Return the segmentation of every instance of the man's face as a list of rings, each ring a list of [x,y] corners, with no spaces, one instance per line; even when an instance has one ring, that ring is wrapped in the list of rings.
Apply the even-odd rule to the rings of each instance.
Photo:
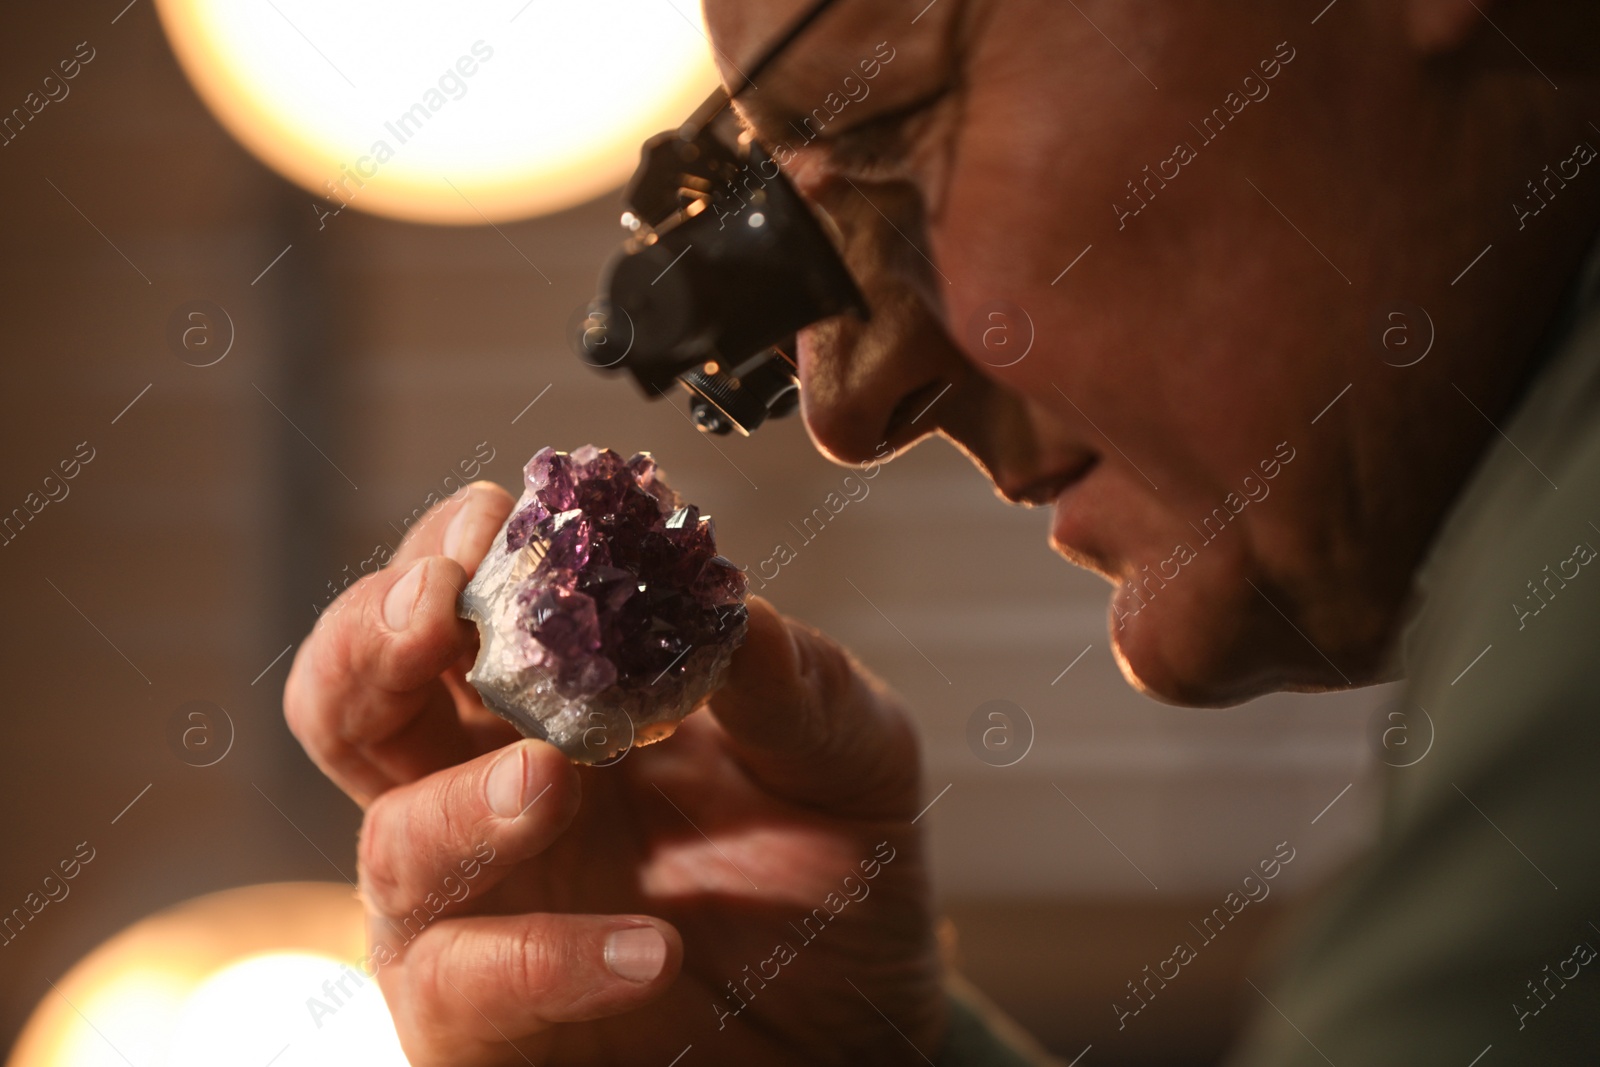
[[[875,311],[870,323],[833,319],[801,334],[800,366],[806,423],[820,448],[856,463],[936,431],[966,451],[1007,499],[1054,505],[1051,542],[1065,556],[1114,582],[1110,631],[1128,676],[1166,700],[1227,704],[1273,688],[1333,686],[1372,679],[1416,558],[1487,431],[1464,405],[1430,412],[1427,434],[1413,430],[1405,412],[1413,396],[1437,394],[1439,360],[1400,371],[1401,357],[1373,342],[1373,322],[1401,299],[1430,306],[1436,321],[1458,298],[1444,283],[1481,245],[1481,223],[1455,197],[1449,221],[1410,195],[1437,177],[1430,133],[1442,113],[1414,77],[1419,64],[1388,5],[1340,4],[1313,25],[1304,5],[952,0],[893,4],[839,0],[741,100],[743,112],[804,194],[838,223],[849,263]],[[707,0],[707,19],[728,81],[806,5],[793,0]],[[1513,339],[1461,328],[1463,348]],[[1467,391],[1487,382],[1459,364],[1451,372]],[[1422,333],[1416,317],[1384,321]]]

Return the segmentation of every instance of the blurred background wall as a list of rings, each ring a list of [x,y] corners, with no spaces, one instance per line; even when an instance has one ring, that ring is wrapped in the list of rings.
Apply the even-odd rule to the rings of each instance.
[[[465,462],[491,455],[482,475],[514,487],[524,460],[543,444],[654,450],[678,487],[716,517],[726,555],[752,565],[787,541],[798,553],[764,592],[785,610],[835,635],[906,696],[924,728],[937,880],[970,976],[1069,1058],[1092,1040],[1101,1064],[1158,1054],[1167,1062],[1207,1062],[1251,994],[1240,978],[1272,924],[1271,905],[1251,911],[1148,1018],[1118,1034],[1111,1002],[1282,841],[1297,850],[1272,903],[1320,884],[1359,848],[1372,807],[1367,726],[1383,693],[1277,698],[1221,713],[1165,709],[1128,689],[1107,650],[1104,586],[1047,551],[1045,514],[1006,509],[954,449],[933,442],[896,461],[810,543],[796,529],[847,473],[818,458],[794,420],[747,440],[702,438],[679,407],[641,402],[625,384],[600,378],[567,353],[563,330],[619,236],[615,196],[527,224],[452,229],[400,224],[349,211],[321,221],[310,197],[278,180],[232,142],[202,109],[172,60],[149,3],[27,6],[9,12],[0,45],[0,112],[7,112],[82,41],[94,51],[70,89],[0,148],[0,516],[22,507],[0,546],[5,694],[0,760],[0,910],[10,911],[84,841],[95,855],[70,890],[0,949],[0,1032],[9,1040],[52,980],[95,944],[148,912],[207,891],[261,881],[353,878],[357,810],[317,774],[283,726],[279,699],[289,660],[320,606]],[[1032,719],[1032,748],[1011,767],[987,766],[968,744],[969,720],[990,700],[1011,700]],[[203,299],[225,358],[202,368],[171,331]]]

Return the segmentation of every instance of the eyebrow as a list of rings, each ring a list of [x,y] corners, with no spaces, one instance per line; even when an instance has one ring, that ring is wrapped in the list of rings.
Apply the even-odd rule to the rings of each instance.
[[[812,25],[837,0],[817,0],[814,4],[804,12],[775,40],[760,55],[748,72],[740,72],[743,80],[739,86],[728,93],[729,101],[736,101],[748,89],[755,86],[755,77],[764,72],[788,49],[790,45]]]
[[[934,106],[952,90],[948,84],[939,84],[911,98],[865,109],[855,108],[852,113],[832,112],[830,121],[815,129],[809,125],[813,113],[795,112],[784,120],[787,109],[743,107],[739,114],[740,121],[771,154],[780,144],[793,151],[813,147],[825,149],[833,162],[846,167],[876,166],[886,163],[910,149],[907,137],[911,122]],[[865,103],[864,97],[850,99],[852,104]]]
[[[811,84],[813,77],[820,79],[820,69],[796,71],[801,77],[784,85],[789,92],[780,91],[768,97],[756,92],[740,100],[736,109],[744,126],[769,147],[778,142],[789,143],[798,135],[808,144],[822,139],[834,145],[840,138],[852,136],[884,119],[919,108],[932,93],[920,94],[912,99],[897,99],[890,93],[891,105],[883,107],[884,95],[872,84],[887,63],[873,53],[846,66],[842,75],[835,68],[826,83]],[[797,90],[806,89],[805,100],[816,105],[806,109]],[[841,101],[836,110],[828,104],[829,98]],[[867,71],[869,62],[878,69]],[[856,82],[854,90],[847,83]]]
[[[920,110],[950,88],[952,73],[945,68],[960,58],[948,40],[936,40],[930,45],[904,34],[891,45],[892,37],[870,44],[884,28],[868,9],[847,8],[839,13],[859,15],[836,26],[820,41],[807,37],[797,49],[769,49],[758,69],[765,75],[758,87],[746,78],[734,92],[733,108],[742,127],[771,152],[782,144],[794,149],[823,144],[836,153],[846,148],[870,150],[894,142],[894,119]],[[911,58],[900,59],[892,74],[880,78],[901,53],[923,61],[905,70]],[[940,11],[948,16],[965,8],[964,0],[952,0]],[[795,25],[782,40],[793,41],[806,26]],[[813,7],[799,20],[808,24],[821,9]],[[931,30],[937,20],[931,20],[916,29]],[[853,57],[851,41],[860,49]],[[942,39],[949,34],[933,30]]]

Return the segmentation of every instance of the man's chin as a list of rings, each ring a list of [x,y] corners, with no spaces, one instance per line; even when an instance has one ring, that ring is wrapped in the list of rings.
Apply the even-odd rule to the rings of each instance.
[[[1187,707],[1229,707],[1268,693],[1294,687],[1293,681],[1270,656],[1263,656],[1264,643],[1248,641],[1249,613],[1245,605],[1190,597],[1177,590],[1160,602],[1142,603],[1127,584],[1113,592],[1108,612],[1109,632],[1113,653],[1127,681],[1142,692],[1165,703]]]

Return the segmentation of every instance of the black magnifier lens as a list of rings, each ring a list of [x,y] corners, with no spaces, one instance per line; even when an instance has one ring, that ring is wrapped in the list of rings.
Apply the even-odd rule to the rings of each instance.
[[[656,135],[643,145],[641,162],[626,191],[623,223],[630,235],[603,273],[598,299],[573,322],[574,348],[584,361],[600,369],[629,373],[649,398],[663,395],[676,380],[688,391],[694,420],[705,432],[749,434],[770,419],[794,412],[799,404],[799,386],[793,357],[795,333],[821,320],[848,312],[867,319],[869,308],[822,221],[802,199],[761,144],[740,131],[727,94],[717,92],[680,129]],[[832,2],[819,0],[753,68],[752,75],[764,67]]]
[[[614,366],[631,374],[647,394],[660,395],[675,378],[690,391],[697,424],[710,433],[749,433],[770,418],[793,412],[797,404],[793,344],[795,332],[819,320],[847,312],[867,317],[867,305],[823,225],[759,144],[706,126],[689,139],[675,132],[647,142],[641,167],[628,193],[630,210],[625,222],[632,234],[606,270],[593,312],[606,314],[613,332],[631,328],[631,345]],[[592,334],[583,357],[594,364]]]

